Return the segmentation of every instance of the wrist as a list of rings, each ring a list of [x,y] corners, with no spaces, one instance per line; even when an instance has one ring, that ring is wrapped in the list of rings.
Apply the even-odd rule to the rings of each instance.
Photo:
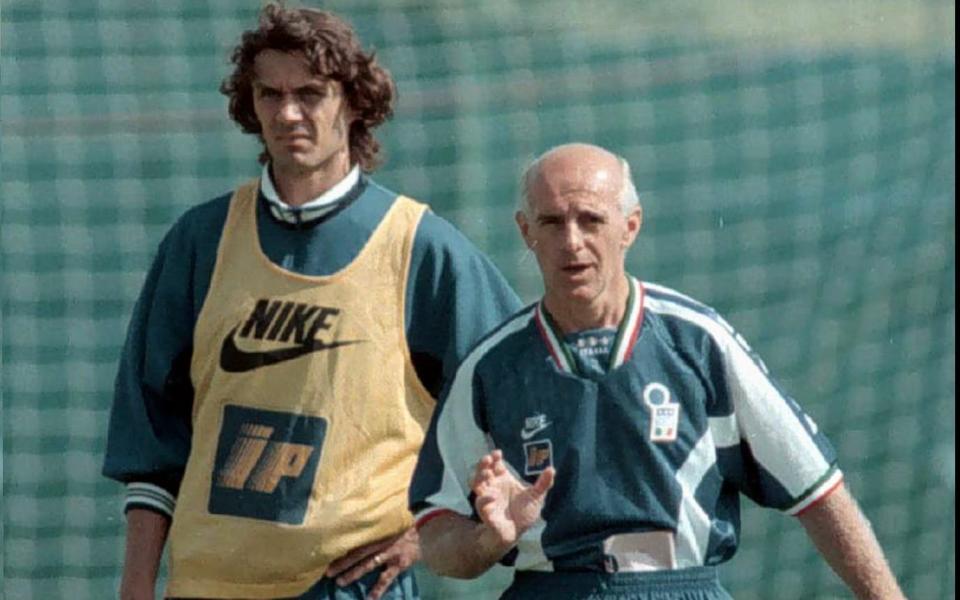
[[[475,545],[483,554],[496,560],[500,559],[512,549],[517,540],[506,540],[495,530],[485,523],[480,523],[476,525],[474,541]]]

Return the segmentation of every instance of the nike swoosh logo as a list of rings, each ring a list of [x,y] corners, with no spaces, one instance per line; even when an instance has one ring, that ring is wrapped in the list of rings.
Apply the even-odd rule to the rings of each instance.
[[[523,440],[528,440],[551,425],[551,423],[547,423],[539,426],[533,429],[522,429],[520,435]]]
[[[267,351],[248,352],[238,348],[234,340],[239,325],[228,334],[222,346],[220,356],[220,368],[227,372],[236,373],[250,371],[258,368],[292,360],[314,352],[333,349],[338,347],[361,343],[366,340],[336,341],[329,343],[314,339],[308,340],[297,346]]]

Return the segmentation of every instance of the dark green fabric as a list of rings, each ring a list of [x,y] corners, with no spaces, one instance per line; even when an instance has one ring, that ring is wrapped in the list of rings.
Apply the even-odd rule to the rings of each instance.
[[[731,596],[721,585],[715,569],[710,567],[700,567],[673,571],[666,571],[646,573],[621,573],[611,574],[595,572],[519,572],[510,586],[499,600],[538,600],[546,598],[554,598],[568,600],[732,600]]]

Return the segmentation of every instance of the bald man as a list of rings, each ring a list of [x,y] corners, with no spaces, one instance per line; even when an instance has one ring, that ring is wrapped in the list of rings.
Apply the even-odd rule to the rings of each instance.
[[[641,229],[642,212],[626,161],[596,146],[573,144],[552,149],[533,162],[524,174],[522,202],[515,217],[524,241],[537,258],[545,288],[543,299],[510,318],[469,353],[445,393],[421,451],[410,494],[426,564],[440,575],[474,578],[498,561],[516,568],[515,580],[502,598],[730,598],[718,581],[714,566],[733,557],[739,538],[739,497],[743,493],[758,503],[797,516],[832,567],[861,599],[903,597],[869,526],[843,485],[833,448],[811,418],[773,383],[762,363],[716,311],[670,289],[637,280],[625,272],[625,256]]]

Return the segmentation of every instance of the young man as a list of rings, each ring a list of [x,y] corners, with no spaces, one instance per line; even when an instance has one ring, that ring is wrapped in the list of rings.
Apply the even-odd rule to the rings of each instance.
[[[454,228],[420,204],[377,185],[365,175],[376,167],[379,147],[371,130],[391,116],[394,94],[392,77],[361,46],[350,26],[327,12],[266,6],[257,28],[246,32],[231,57],[236,69],[222,85],[234,120],[264,142],[262,177],[184,214],[163,240],[133,316],[119,370],[103,473],[127,484],[127,543],[121,597],[152,598],[163,546],[170,539],[168,596],[215,598],[415,598],[416,588],[408,569],[420,554],[406,502],[407,488],[437,393],[476,339],[519,307],[519,301],[495,268]]]
[[[546,290],[543,299],[505,322],[472,350],[458,370],[428,432],[411,487],[411,505],[416,515],[426,564],[441,575],[474,578],[499,560],[515,566],[518,573],[504,598],[727,598],[713,567],[734,555],[739,537],[739,495],[744,493],[759,503],[798,517],[829,564],[860,598],[902,598],[869,525],[844,487],[831,445],[810,418],[777,388],[743,340],[713,310],[674,291],[634,279],[625,272],[625,256],[641,228],[642,213],[626,162],[601,148],[577,143],[552,149],[533,163],[524,176],[524,203],[516,218],[524,241],[537,257]]]

